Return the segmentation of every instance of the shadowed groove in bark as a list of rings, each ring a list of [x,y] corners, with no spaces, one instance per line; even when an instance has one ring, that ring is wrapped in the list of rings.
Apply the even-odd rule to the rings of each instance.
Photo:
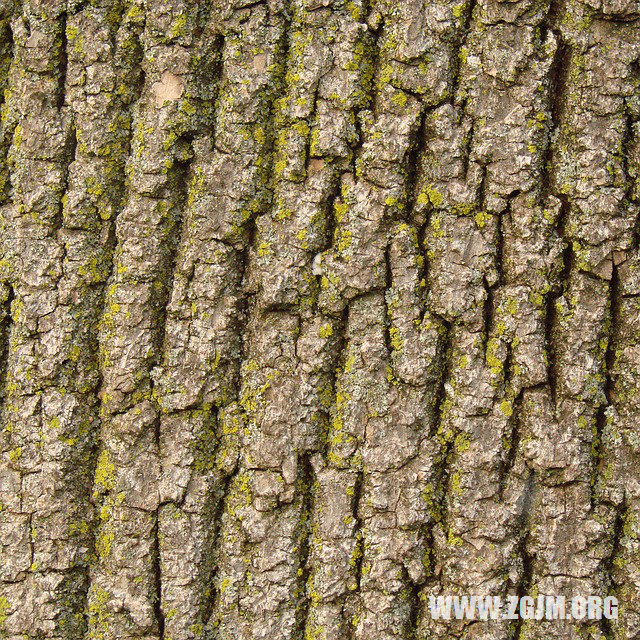
[[[460,83],[460,77],[462,69],[461,58],[458,52],[462,51],[465,46],[467,39],[472,28],[473,19],[477,4],[477,0],[466,0],[463,9],[460,33],[457,44],[453,47],[454,55],[451,56],[451,65],[450,86],[449,93],[452,104],[458,104],[458,97],[457,95]],[[459,103],[464,113],[465,109],[466,97],[463,97]]]
[[[8,120],[7,116],[9,107],[7,98],[8,94],[7,90],[10,84],[10,71],[14,58],[14,50],[13,35],[8,15],[0,20],[0,111],[2,115],[0,127],[0,204],[3,204],[8,194],[8,177],[7,156],[13,131],[11,126],[7,131]]]
[[[434,435],[438,433],[442,416],[443,407],[447,393],[446,388],[451,372],[453,352],[453,337],[454,325],[440,317],[444,327],[441,337],[439,348],[440,364],[439,369],[441,372],[434,404],[434,414],[435,418],[432,432]]]
[[[384,256],[385,274],[385,297],[385,330],[384,335],[388,365],[392,370],[393,364],[391,361],[391,355],[393,351],[392,340],[392,327],[393,329],[391,310],[387,301],[387,294],[391,292],[393,280],[390,256],[390,245],[386,244]]]
[[[427,572],[425,580],[416,583],[411,580],[406,569],[403,571],[406,583],[410,585],[408,597],[409,603],[409,614],[407,618],[406,629],[405,633],[408,640],[416,640],[419,638],[418,631],[419,626],[424,604],[421,595],[423,588],[428,584],[430,576],[430,565],[431,559],[430,554],[431,550],[428,546],[423,559],[423,563],[427,565]],[[428,543],[429,539],[425,534],[421,534],[422,540]]]
[[[625,181],[625,201],[636,207],[636,217],[632,232],[631,247],[632,250],[638,250],[640,241],[640,204],[638,201],[639,190],[638,169],[634,172],[629,163],[630,149],[634,143],[638,144],[637,137],[635,131],[640,124],[640,119],[634,119],[627,106],[625,121],[625,127],[621,147],[622,158],[621,159],[622,169]],[[640,84],[640,57],[636,62],[634,67]]]
[[[0,403],[4,403],[5,400],[10,339],[13,321],[12,320],[12,305],[14,298],[14,291],[12,286],[3,282],[0,286]]]
[[[232,475],[227,475],[211,501],[214,505],[211,512],[211,517],[210,526],[208,530],[208,538],[206,547],[210,550],[211,556],[209,559],[209,563],[207,575],[202,575],[203,583],[209,585],[210,590],[209,597],[204,599],[204,604],[202,608],[202,620],[210,623],[214,616],[216,600],[219,594],[216,587],[218,566],[218,557],[222,527],[222,517],[224,513],[225,505],[225,497],[227,496],[232,477]]]
[[[66,10],[62,14],[58,24],[59,34],[59,43],[60,59],[58,69],[58,91],[56,103],[58,110],[62,109],[65,102],[66,93],[65,88],[67,76],[68,59],[67,24],[67,14]]]
[[[513,402],[513,412],[509,419],[508,424],[511,428],[510,433],[505,436],[507,444],[503,459],[500,465],[500,480],[499,499],[502,501],[504,497],[504,493],[511,473],[517,460],[519,450],[522,439],[522,414],[521,416],[522,405],[525,389],[521,389]]]
[[[497,215],[495,231],[495,255],[494,260],[496,275],[496,282],[490,285],[485,275],[483,278],[483,283],[486,294],[483,311],[483,345],[485,360],[487,359],[487,352],[491,333],[494,328],[496,314],[497,310],[496,305],[495,295],[505,283],[504,278],[503,256],[504,250],[504,239],[503,222],[504,216],[511,215],[511,208],[512,200],[517,194],[510,194],[506,209]],[[484,198],[487,168],[483,167],[482,178],[479,189],[479,208],[481,211],[484,207]]]
[[[341,199],[341,180],[337,168],[332,178],[332,187],[327,198],[324,201],[322,208],[324,214],[323,218],[325,242],[319,251],[319,255],[329,252],[333,247],[338,224],[337,223],[336,207],[337,201]],[[318,290],[320,289],[322,277],[322,272],[314,274]]]
[[[77,137],[75,127],[71,126],[66,146],[67,150],[64,174],[62,180],[62,194],[57,213],[54,217],[51,222],[50,232],[52,237],[59,241],[59,233],[63,227],[63,215],[64,203],[68,194],[69,186],[70,169],[71,165],[76,159],[77,143]],[[61,242],[62,248],[62,254],[60,261],[62,267],[59,280],[64,277],[64,270],[67,254],[67,246],[65,242]]]
[[[615,517],[611,539],[611,549],[610,553],[601,563],[601,569],[604,579],[604,585],[607,595],[611,595],[618,596],[618,586],[613,577],[614,568],[617,557],[621,549],[621,541],[624,535],[625,518],[629,516],[629,508],[626,496],[618,507]],[[613,640],[615,636],[613,625],[609,619],[603,618],[600,622],[601,629],[607,640]]]
[[[352,516],[356,523],[356,547],[360,551],[356,553],[354,572],[354,576],[357,586],[356,593],[360,590],[362,574],[362,568],[364,553],[363,522],[360,513],[360,507],[362,499],[365,475],[363,471],[358,471],[356,477],[354,485],[354,494],[351,501]]]
[[[426,127],[428,115],[437,107],[423,108],[420,116],[419,123],[413,135],[413,139],[410,145],[405,169],[406,173],[405,184],[405,207],[406,213],[403,217],[410,221],[412,220],[418,196],[418,184],[421,164],[421,159],[425,151],[426,139]]]
[[[612,262],[612,273],[609,285],[608,316],[605,325],[606,329],[606,347],[603,360],[603,370],[604,381],[603,386],[604,400],[597,409],[595,417],[595,431],[593,435],[592,449],[591,488],[591,502],[593,508],[597,501],[596,488],[602,459],[604,454],[603,449],[603,438],[608,418],[608,409],[614,407],[615,399],[613,394],[615,381],[613,376],[615,367],[616,353],[619,347],[617,331],[620,324],[620,308],[622,300],[620,286],[618,267]]]
[[[14,54],[13,49],[13,37],[8,14],[0,20],[0,113],[2,113],[2,123],[0,131],[0,204],[4,204],[7,194],[8,179],[7,170],[7,154],[11,137],[5,129],[6,125],[6,114],[9,107],[6,99],[9,82],[9,73],[12,63]],[[3,282],[0,286],[0,390],[1,388],[0,402],[4,402],[5,389],[8,363],[9,339],[12,324],[11,315],[11,307],[14,296],[14,291],[11,285]]]
[[[534,562],[535,558],[531,556],[527,548],[529,539],[531,535],[530,526],[530,513],[534,499],[534,494],[536,490],[536,480],[534,471],[530,470],[526,481],[524,495],[524,501],[520,523],[518,551],[522,564],[522,568],[520,580],[516,588],[515,596],[519,599],[531,593],[533,587],[534,567]],[[512,633],[508,636],[509,640],[525,640],[525,629],[523,629],[523,618],[520,618],[513,622]]]
[[[159,528],[160,510],[163,505],[159,505],[155,511],[154,521],[151,534],[152,538],[151,555],[151,560],[153,576],[153,592],[151,596],[153,607],[154,616],[160,640],[164,640],[165,624],[165,616],[162,605],[162,572],[160,552],[160,543]],[[160,444],[159,432],[160,430],[160,419],[157,418],[154,425],[156,434],[156,447],[159,448]]]
[[[195,13],[193,36],[197,48],[207,46],[207,39],[203,39],[203,35],[211,21],[214,4],[213,2],[203,2],[200,0],[194,0],[195,7],[192,8],[192,12]],[[214,39],[213,48],[220,50],[217,46],[216,39]]]
[[[430,515],[431,521],[423,538],[427,543],[434,543],[434,528],[440,525],[447,534],[448,530],[446,520],[448,491],[450,471],[449,466],[449,459],[454,446],[453,437],[440,442],[440,448],[434,466],[434,470],[430,484],[430,492],[426,486],[423,493]],[[437,391],[435,397],[433,413],[434,419],[430,436],[437,439],[441,432],[442,422],[447,392],[447,385],[452,374],[453,347],[455,326],[441,318],[444,329],[441,335],[438,349],[440,361],[438,367],[440,374]],[[436,565],[435,548],[430,544],[428,551],[430,570]]]
[[[151,367],[160,363],[164,351],[163,347],[166,335],[167,315],[168,302],[173,288],[179,249],[184,231],[183,227],[185,210],[187,205],[188,186],[193,178],[192,172],[193,154],[192,146],[193,140],[193,131],[180,138],[176,144],[185,143],[191,151],[187,154],[192,158],[183,162],[176,162],[171,171],[168,182],[172,190],[174,214],[170,223],[178,231],[171,234],[167,241],[168,247],[166,262],[166,277],[156,280],[163,285],[157,289],[161,290],[155,301],[157,309],[157,322],[155,358]],[[151,387],[153,392],[153,379],[151,379]]]
[[[569,276],[573,272],[575,259],[572,239],[567,237],[567,228],[571,214],[571,205],[569,199],[557,182],[553,166],[559,162],[557,137],[561,134],[569,99],[569,86],[572,60],[575,54],[573,46],[566,41],[559,27],[565,16],[566,8],[563,0],[551,0],[544,27],[551,30],[557,39],[557,47],[549,73],[549,84],[548,97],[551,122],[548,129],[548,142],[544,150],[541,180],[541,199],[543,204],[548,204],[551,195],[560,200],[560,212],[556,224],[556,232],[564,245],[562,260],[563,265],[557,283],[553,283],[549,291],[545,296],[545,339],[547,358],[547,374],[554,411],[557,404],[557,379],[558,379],[555,337],[559,320],[557,304],[558,299],[565,294],[569,285]]]
[[[557,279],[557,283],[553,283],[549,291],[544,297],[545,309],[545,347],[547,363],[547,376],[553,405],[555,410],[558,391],[557,386],[558,375],[556,355],[558,351],[556,344],[559,321],[558,299],[566,293],[569,283],[569,277],[574,267],[575,259],[572,242],[565,240],[565,226],[568,220],[570,207],[566,195],[559,195],[561,206],[556,228],[558,236],[562,239],[564,246],[562,256],[563,265]]]
[[[153,602],[154,615],[157,623],[158,633],[160,640],[164,640],[165,622],[165,616],[162,607],[162,575],[160,561],[159,523],[158,508],[156,512],[155,521],[152,531],[153,540],[152,553],[152,558],[154,578],[154,592],[152,596]]]
[[[483,285],[486,295],[483,307],[483,320],[482,343],[484,355],[486,360],[488,351],[489,343],[492,327],[494,326],[496,309],[495,295],[495,291],[498,284],[490,285],[486,277],[483,277]]]
[[[305,142],[304,153],[305,163],[304,168],[304,172],[307,177],[309,175],[310,163],[313,159],[311,153],[312,144],[311,135],[308,135]],[[317,84],[313,93],[312,107],[306,123],[310,125],[315,121],[317,111],[319,90]]]
[[[412,224],[417,201],[419,175],[426,146],[426,126],[428,115],[437,107],[427,108],[423,106],[418,125],[412,137],[405,168],[404,193],[406,213],[402,217],[407,220],[411,230],[415,232],[417,247],[423,261],[418,270],[418,283],[428,276],[428,258],[422,254],[427,223],[418,229]],[[424,524],[416,529],[420,544],[427,549],[420,560],[426,569],[426,579],[418,583],[412,580],[406,567],[402,567],[401,574],[409,609],[403,626],[406,637],[412,639],[417,637],[418,622],[422,604],[419,593],[429,577],[429,555],[433,541],[432,530],[428,530]],[[394,280],[391,261],[391,245],[387,244],[385,251],[385,343],[389,369],[397,379],[397,372],[393,371],[393,341],[392,337],[393,323],[393,314],[388,297],[393,291]],[[364,549],[360,548],[356,563],[356,578],[359,592]],[[420,327],[427,309],[424,300],[420,300]],[[359,474],[355,493],[360,494],[363,474]],[[364,541],[361,535],[355,543],[362,548]],[[439,403],[432,415],[437,418],[439,414]],[[357,530],[362,531],[362,525],[357,518],[358,525]],[[421,452],[417,451],[413,457],[419,456]]]
[[[627,187],[626,194],[628,199],[639,205],[638,200],[640,196],[640,167],[638,167],[638,162],[633,163],[637,166],[632,167],[629,161],[629,154],[630,150],[633,145],[640,145],[639,135],[640,129],[640,121],[637,117],[634,121],[627,103],[627,114],[625,122],[625,132],[623,142],[623,155],[622,159],[623,169],[627,182]],[[633,229],[631,248],[634,251],[638,251],[640,244],[640,205]],[[636,82],[640,82],[640,56],[633,61],[631,66]]]
[[[553,137],[557,134],[562,123],[564,111],[566,107],[566,97],[568,74],[570,69],[571,47],[564,40],[561,34],[546,23],[542,24],[544,34],[548,30],[553,33],[557,41],[557,48],[549,72],[548,104],[550,120],[545,129],[545,145],[541,153],[541,170],[539,200],[542,206],[547,203],[550,195],[556,195],[560,185],[553,184]],[[548,22],[552,23],[555,16],[549,13]],[[543,34],[540,41],[544,40]]]
[[[360,469],[357,473],[354,485],[354,492],[351,502],[352,516],[356,524],[355,531],[355,549],[354,553],[355,563],[353,569],[355,583],[356,587],[349,595],[347,601],[353,602],[360,595],[365,545],[363,521],[360,515],[360,507],[363,496],[365,473]],[[346,621],[347,640],[354,640],[356,631],[355,616]],[[359,605],[355,604],[351,606],[355,608]],[[345,609],[343,605],[343,617],[345,613]]]
[[[310,574],[309,560],[310,538],[312,534],[311,523],[314,501],[314,472],[308,453],[302,456],[298,455],[298,475],[297,484],[301,502],[300,515],[297,534],[298,543],[298,567],[297,571],[298,577],[294,593],[296,601],[295,624],[292,638],[303,638],[309,615],[310,596],[306,592]]]
[[[567,196],[560,192],[560,185],[556,184],[553,171],[554,155],[558,153],[554,146],[554,138],[559,134],[567,104],[567,86],[572,52],[572,48],[565,40],[557,26],[564,13],[562,2],[551,0],[549,10],[542,27],[541,40],[547,30],[552,31],[557,41],[557,48],[549,72],[548,98],[550,118],[545,137],[546,143],[541,155],[541,186],[539,199],[541,206],[548,205],[550,196],[560,199],[560,212],[556,224],[556,232],[564,244],[563,257],[563,266],[556,283],[552,283],[548,292],[544,295],[545,315],[545,344],[547,363],[547,375],[553,406],[556,407],[557,387],[556,354],[554,336],[559,319],[556,304],[567,288],[569,275],[572,269],[573,259],[572,243],[564,238],[570,210],[569,202]]]
[[[430,272],[429,274],[430,265],[428,256],[427,241],[427,236],[429,225],[428,219],[425,219],[424,223],[419,227],[417,234],[419,254],[423,261],[422,267],[420,273],[420,282],[424,281],[425,285],[429,282]],[[420,324],[421,326],[429,309],[427,302],[427,292],[423,290],[420,301],[420,314],[419,318]]]
[[[226,476],[219,490],[215,508],[212,513],[212,526],[210,530],[210,547],[215,555],[211,560],[211,569],[209,577],[210,591],[210,596],[205,603],[203,610],[203,620],[205,620],[207,629],[215,628],[219,622],[216,617],[216,603],[221,595],[220,590],[216,586],[219,572],[218,559],[223,527],[223,516],[227,508],[227,502],[230,486],[235,476],[235,472]]]
[[[326,464],[329,459],[329,451],[330,447],[329,434],[329,423],[335,410],[339,385],[339,377],[341,372],[344,371],[347,357],[349,313],[349,305],[345,305],[340,317],[335,319],[334,325],[335,341],[335,348],[332,366],[329,371],[330,399],[326,408],[323,408],[323,413],[327,419],[327,424],[322,435],[322,446],[320,452]]]
[[[220,621],[217,616],[216,605],[221,595],[221,589],[214,586],[218,583],[219,569],[219,562],[218,564],[220,546],[223,541],[222,537],[223,531],[223,517],[228,508],[229,492],[233,482],[241,470],[238,462],[233,473],[226,476],[220,488],[217,505],[212,520],[215,524],[211,534],[211,547],[215,552],[215,556],[210,577],[211,591],[210,599],[206,604],[203,619],[207,621],[207,629],[215,629],[218,625]]]

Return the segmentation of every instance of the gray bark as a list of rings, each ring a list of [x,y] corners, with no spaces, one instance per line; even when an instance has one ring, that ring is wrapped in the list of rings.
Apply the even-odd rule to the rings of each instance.
[[[22,0],[0,0],[0,82],[3,88],[0,139],[0,637],[12,640],[326,640],[591,638],[625,640],[640,637],[640,254],[640,5],[636,0]],[[430,594],[614,594],[622,605],[618,622],[433,621],[426,610]]]

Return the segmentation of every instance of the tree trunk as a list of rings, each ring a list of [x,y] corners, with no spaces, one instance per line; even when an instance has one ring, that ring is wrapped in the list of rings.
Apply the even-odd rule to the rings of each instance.
[[[640,177],[640,4],[632,0],[0,0],[0,82],[4,91],[0,137],[0,390],[0,637],[12,640],[363,640],[607,638],[640,638]],[[616,595],[620,604],[619,621],[435,620],[429,614],[429,595]]]

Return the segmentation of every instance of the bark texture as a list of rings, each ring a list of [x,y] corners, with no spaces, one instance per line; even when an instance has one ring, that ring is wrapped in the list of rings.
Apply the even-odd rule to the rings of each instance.
[[[628,640],[640,637],[640,3],[625,0],[0,0],[0,82],[3,88],[0,139],[0,636],[9,640],[370,640],[582,638]],[[620,620],[587,623],[434,621],[426,614],[429,594],[615,594],[621,603]]]

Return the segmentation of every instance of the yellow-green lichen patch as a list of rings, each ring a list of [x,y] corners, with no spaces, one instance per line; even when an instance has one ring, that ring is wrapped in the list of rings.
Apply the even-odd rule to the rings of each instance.
[[[109,452],[105,449],[100,453],[96,467],[95,478],[96,487],[105,492],[110,491],[115,485],[115,467],[111,461]]]
[[[3,631],[5,627],[5,623],[8,617],[8,613],[10,606],[8,601],[5,596],[0,596],[0,631]]]
[[[501,402],[499,407],[501,411],[505,416],[510,417],[513,415],[513,408],[512,404],[509,400],[505,399]]]
[[[89,605],[88,607],[90,632],[88,637],[92,640],[103,640],[108,629],[109,621],[109,611],[106,604],[111,600],[110,594],[99,586],[93,585],[89,594]]]

